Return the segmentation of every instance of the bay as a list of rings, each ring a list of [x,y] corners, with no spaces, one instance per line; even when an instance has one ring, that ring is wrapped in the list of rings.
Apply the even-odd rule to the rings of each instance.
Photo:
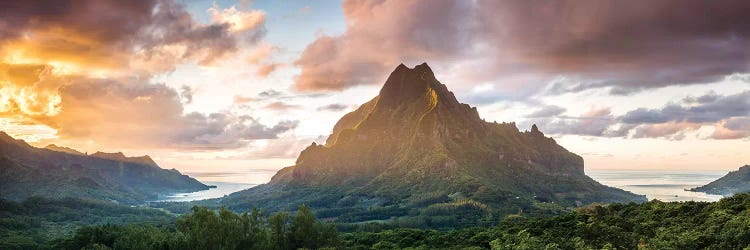
[[[688,189],[704,185],[725,175],[729,171],[705,170],[611,170],[594,169],[590,170],[586,170],[586,174],[596,180],[605,185],[615,187],[638,194],[646,195],[649,200],[655,199],[666,202],[673,201],[717,201],[723,197],[720,195],[713,195],[700,192],[685,191]]]

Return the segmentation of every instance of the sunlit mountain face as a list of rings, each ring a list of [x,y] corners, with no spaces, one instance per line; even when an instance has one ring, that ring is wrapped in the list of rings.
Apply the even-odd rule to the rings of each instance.
[[[750,150],[750,5],[742,1],[707,2],[662,0],[636,4],[619,1],[342,1],[294,2],[256,1],[3,1],[0,5],[0,130],[41,148],[51,143],[85,152],[124,152],[128,155],[150,155],[161,166],[191,172],[237,172],[261,170],[271,173],[247,182],[266,183],[275,169],[293,165],[300,151],[313,142],[323,145],[337,120],[377,94],[394,66],[404,62],[409,68],[428,61],[437,77],[453,91],[460,102],[476,106],[480,116],[488,122],[515,122],[521,130],[530,130],[533,123],[562,146],[582,156],[588,169],[734,169],[746,163]]]

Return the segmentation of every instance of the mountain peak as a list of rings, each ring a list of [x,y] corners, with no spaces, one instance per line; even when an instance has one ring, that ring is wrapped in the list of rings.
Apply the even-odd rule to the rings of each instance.
[[[403,64],[398,65],[390,75],[383,86],[379,94],[380,98],[379,102],[385,105],[395,105],[423,97],[431,89],[437,90],[448,89],[437,87],[441,85],[436,79],[432,70],[425,62],[412,68],[409,68]]]

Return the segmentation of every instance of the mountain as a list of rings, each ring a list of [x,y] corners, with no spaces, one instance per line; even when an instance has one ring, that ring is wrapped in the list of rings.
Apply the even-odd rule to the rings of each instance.
[[[222,200],[222,205],[238,209],[245,209],[255,206],[277,209],[293,209],[297,204],[304,203],[317,209],[320,217],[352,222],[387,219],[394,217],[412,217],[420,215],[451,216],[456,211],[472,210],[471,214],[501,214],[516,213],[520,210],[530,212],[577,206],[594,202],[614,202],[645,201],[645,197],[602,185],[585,175],[583,159],[560,146],[552,139],[547,137],[534,125],[530,131],[520,132],[514,123],[485,122],[474,107],[458,102],[453,93],[437,80],[427,63],[411,69],[401,64],[390,75],[378,95],[338,121],[324,145],[313,144],[302,151],[294,165],[279,170],[269,183],[230,195]]]
[[[703,186],[691,189],[691,191],[704,192],[710,194],[722,195],[727,196],[732,196],[733,194],[750,192],[750,165],[746,165],[735,171],[730,172],[724,176]]]
[[[36,148],[21,140],[17,140],[0,131],[0,198],[20,200],[33,196],[39,196],[55,198],[64,197],[90,198],[108,200],[131,204],[138,204],[155,198],[160,194],[179,192],[189,192],[209,189],[206,185],[174,169],[170,170],[162,169],[149,156],[137,157],[126,157],[121,153],[98,153],[91,155],[86,155],[72,149],[51,145],[44,148]]]

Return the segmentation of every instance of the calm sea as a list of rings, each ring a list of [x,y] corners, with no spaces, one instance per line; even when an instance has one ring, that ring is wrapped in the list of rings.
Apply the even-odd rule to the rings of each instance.
[[[256,184],[239,183],[223,182],[219,182],[203,181],[204,184],[209,185],[213,185],[217,187],[206,190],[189,193],[179,193],[168,195],[162,197],[157,201],[174,201],[178,202],[185,201],[191,201],[207,199],[219,198],[229,194],[256,186]]]
[[[691,188],[704,185],[725,175],[729,171],[664,170],[586,170],[586,174],[603,184],[619,188],[638,194],[645,194],[649,200],[656,199],[663,201],[718,201],[723,196],[704,194],[706,193],[685,191]],[[214,185],[218,187],[198,192],[174,194],[162,197],[160,201],[188,201],[217,198],[258,185],[243,182],[263,183],[268,181],[275,171],[263,170],[254,170],[252,171],[230,172],[217,172],[187,173],[209,185]]]
[[[717,201],[723,197],[719,195],[712,195],[700,192],[684,191],[687,189],[704,185],[725,175],[729,171],[707,171],[685,170],[586,170],[586,174],[605,185],[612,186],[638,194],[646,195],[649,200],[657,199],[663,201]]]

